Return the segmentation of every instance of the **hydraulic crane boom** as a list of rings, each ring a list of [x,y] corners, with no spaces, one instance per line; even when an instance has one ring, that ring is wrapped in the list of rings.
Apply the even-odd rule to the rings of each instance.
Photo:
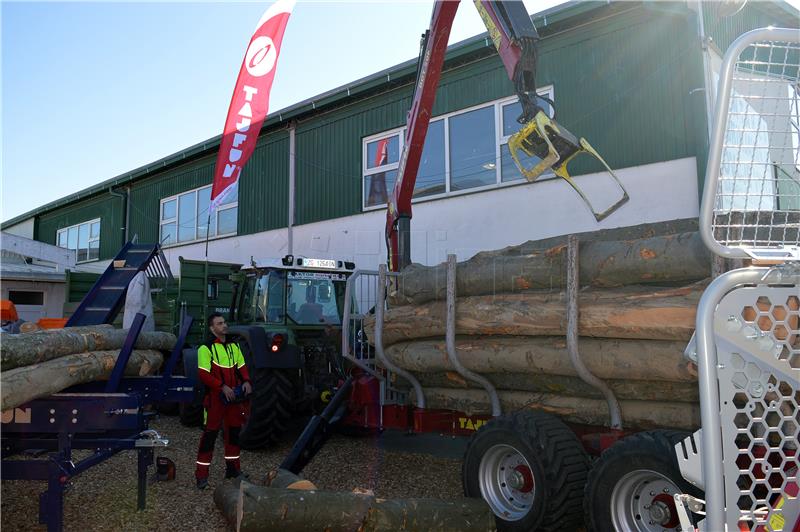
[[[517,0],[473,0],[512,81],[523,111],[518,120],[524,127],[509,139],[509,147],[513,159],[523,175],[531,182],[548,168],[569,182],[589,206],[598,221],[603,219],[628,200],[627,194],[611,169],[583,138],[579,139],[555,122],[538,104],[535,79],[538,34],[522,2]],[[412,196],[451,28],[460,0],[437,0],[434,5],[430,27],[423,37],[412,104],[409,111],[403,149],[400,157],[396,183],[388,199],[386,230],[389,269],[396,271],[410,264],[410,222],[412,214]],[[600,160],[622,189],[623,193],[620,200],[602,213],[595,212],[588,200],[569,175],[565,167],[571,159],[581,152],[590,154]],[[525,168],[520,159],[519,151],[540,160],[534,168]]]

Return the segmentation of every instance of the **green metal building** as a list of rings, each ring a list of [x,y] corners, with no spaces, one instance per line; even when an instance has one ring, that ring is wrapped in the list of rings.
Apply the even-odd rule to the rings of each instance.
[[[568,232],[696,216],[705,164],[715,76],[724,50],[743,31],[770,25],[798,28],[800,13],[784,2],[747,2],[738,12],[722,12],[720,3],[640,1],[567,3],[532,17],[541,35],[537,84],[555,103],[559,123],[591,142],[630,189],[632,202],[599,226],[565,183],[551,179],[528,184],[508,163],[506,141],[514,126],[514,90],[488,36],[480,35],[449,47],[416,193],[412,260],[425,263],[439,262],[447,251],[465,258],[475,252]],[[386,260],[382,239],[386,188],[391,186],[416,72],[415,59],[271,114],[263,127],[257,148],[240,179],[238,194],[212,219],[209,260],[240,263],[287,254],[349,258],[364,268]],[[203,259],[209,188],[220,137],[214,138],[2,223],[3,230],[77,250],[79,262],[104,264],[134,234],[143,242],[161,241],[176,272],[179,258]],[[573,174],[594,174],[601,168],[587,160],[572,167]],[[375,160],[375,149],[385,139],[387,159]]]

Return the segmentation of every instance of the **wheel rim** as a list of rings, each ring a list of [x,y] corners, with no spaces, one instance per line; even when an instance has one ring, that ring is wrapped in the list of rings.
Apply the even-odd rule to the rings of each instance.
[[[536,488],[532,470],[527,460],[517,449],[509,445],[499,444],[488,449],[482,456],[479,468],[479,484],[482,496],[487,502],[495,515],[507,521],[516,521],[525,517],[529,512],[532,506]]]
[[[637,470],[627,474],[615,485],[611,499],[612,522],[616,530],[626,530],[640,532],[647,532],[677,530],[679,523],[677,512],[673,497],[677,493],[681,492],[673,481],[661,474],[650,470]]]

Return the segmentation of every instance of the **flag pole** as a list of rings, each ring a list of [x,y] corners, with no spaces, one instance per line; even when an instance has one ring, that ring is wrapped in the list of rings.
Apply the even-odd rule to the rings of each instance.
[[[205,260],[207,263],[208,259],[208,247],[210,232],[211,207],[209,204],[209,213],[207,219],[206,233],[205,246]]]

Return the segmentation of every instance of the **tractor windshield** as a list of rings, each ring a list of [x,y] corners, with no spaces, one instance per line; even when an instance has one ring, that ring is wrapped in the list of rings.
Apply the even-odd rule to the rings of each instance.
[[[288,321],[297,325],[341,325],[341,320],[346,282],[346,277],[338,273],[330,273],[298,271],[271,270],[271,271],[249,276],[243,286],[239,316],[240,321],[247,323],[260,322],[282,324]]]
[[[287,312],[290,319],[300,325],[341,325],[341,316],[343,305],[345,286],[345,279],[343,275],[311,272],[288,272]]]

